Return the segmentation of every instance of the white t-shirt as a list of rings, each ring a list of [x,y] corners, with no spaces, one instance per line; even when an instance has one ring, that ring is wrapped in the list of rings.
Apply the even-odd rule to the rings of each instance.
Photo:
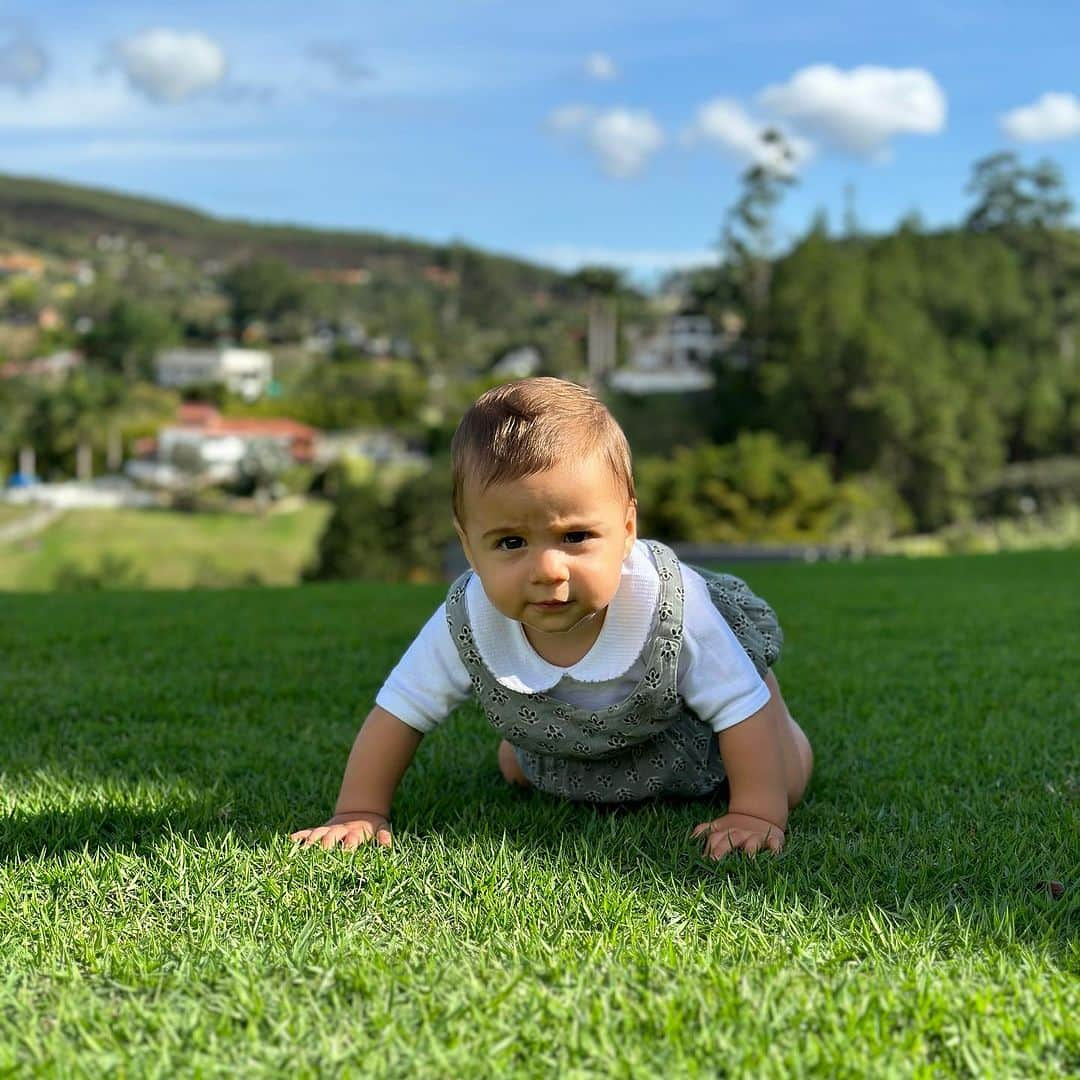
[[[542,693],[573,706],[593,710],[623,701],[632,694],[645,673],[645,652],[655,630],[659,580],[648,546],[639,540],[624,563],[619,587],[608,608],[600,634],[587,655],[567,669],[549,663],[533,650],[520,623],[503,616],[490,602],[477,575],[469,577],[465,598],[476,647],[489,671],[505,688],[522,693]],[[685,592],[683,634],[677,674],[678,691],[690,709],[717,732],[745,720],[767,703],[771,694],[730,627],[711,602],[702,576],[680,563]],[[450,635],[444,603],[423,627],[378,693],[375,703],[421,733],[433,730],[453,709],[471,696],[471,680]]]

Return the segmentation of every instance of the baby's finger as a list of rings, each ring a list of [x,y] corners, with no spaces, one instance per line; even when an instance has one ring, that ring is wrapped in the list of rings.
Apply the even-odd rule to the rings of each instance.
[[[295,842],[303,841],[309,835],[312,830],[310,829],[304,829],[289,834],[289,839]]]
[[[764,838],[759,835],[750,833],[743,841],[741,845],[743,852],[748,856],[752,858],[757,854],[761,847]]]
[[[353,850],[366,843],[376,841],[383,846],[390,846],[381,839],[382,833],[389,831],[384,827],[380,827],[377,835],[375,827],[371,823],[365,822],[359,822],[348,828],[342,842],[343,850]]]
[[[707,832],[711,831],[715,825],[715,821],[709,821],[698,824],[692,831],[691,837],[696,838]]]
[[[780,855],[784,842],[784,838],[782,834],[774,830],[767,835],[765,842],[766,846],[772,851],[774,855]]]
[[[363,829],[354,829],[345,834],[342,839],[341,845],[344,850],[353,850],[371,839],[371,833]]]
[[[731,830],[717,830],[710,833],[706,842],[705,851],[706,856],[716,861],[722,859],[735,848],[737,841]]]
[[[347,838],[349,831],[346,826],[338,824],[330,827],[320,841],[321,845],[324,849],[329,849],[335,846],[340,842]]]
[[[380,846],[388,847],[392,847],[392,834],[389,826],[383,826],[378,829],[376,836],[377,841]]]
[[[322,836],[328,831],[326,826],[322,826],[307,830],[302,830],[305,834],[302,844],[303,847],[309,847],[319,842]]]

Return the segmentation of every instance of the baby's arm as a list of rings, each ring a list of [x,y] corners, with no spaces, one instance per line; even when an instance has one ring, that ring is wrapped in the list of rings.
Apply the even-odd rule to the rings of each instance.
[[[347,850],[373,839],[382,846],[391,846],[390,811],[393,796],[423,737],[423,733],[408,725],[383,708],[375,706],[367,717],[356,738],[349,756],[334,814],[323,826],[292,833],[290,838],[306,847],[317,843],[328,849],[339,843]]]
[[[718,732],[718,740],[730,787],[729,810],[724,816],[696,826],[693,836],[707,834],[705,854],[717,859],[738,848],[751,855],[765,847],[778,854],[783,846],[789,811],[801,798],[812,771],[813,755],[806,736],[790,716],[775,678],[770,671],[764,679],[771,693],[769,702],[746,720]]]
[[[385,847],[391,844],[389,815],[392,798],[426,731],[432,730],[471,692],[470,676],[457,654],[442,605],[430,618],[378,692],[375,705],[358,734],[349,757],[334,815],[325,825],[292,833],[291,837],[307,846],[318,843],[327,848],[339,843],[349,849],[372,839]]]
[[[717,859],[732,850],[741,849],[752,855],[766,845],[778,854],[782,846],[789,810],[783,757],[778,731],[779,723],[787,720],[782,703],[774,695],[764,707],[742,722],[719,732],[717,737],[730,788],[728,812],[720,818],[696,827],[695,836],[708,831],[706,854]]]

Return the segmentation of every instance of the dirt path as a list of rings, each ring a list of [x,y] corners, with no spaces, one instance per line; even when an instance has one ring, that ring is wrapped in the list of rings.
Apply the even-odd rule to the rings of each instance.
[[[0,543],[12,543],[34,535],[42,531],[63,515],[63,511],[52,508],[45,508],[5,525],[0,526]]]

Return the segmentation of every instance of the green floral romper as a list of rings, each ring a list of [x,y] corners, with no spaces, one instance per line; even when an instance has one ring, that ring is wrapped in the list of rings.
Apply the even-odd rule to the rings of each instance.
[[[636,801],[662,794],[697,796],[711,793],[726,779],[713,729],[689,710],[677,691],[678,660],[682,644],[684,593],[679,560],[667,546],[648,540],[659,578],[657,625],[647,651],[646,672],[632,694],[621,702],[595,711],[569,705],[543,693],[524,693],[507,689],[494,678],[479,654],[469,622],[465,594],[470,572],[463,574],[449,590],[445,610],[452,638],[469,675],[475,697],[492,726],[514,746],[523,772],[535,788],[563,798],[606,803]],[[782,644],[782,632],[773,610],[738,578],[694,567],[705,579],[712,602],[724,617],[762,676],[776,660]]]

